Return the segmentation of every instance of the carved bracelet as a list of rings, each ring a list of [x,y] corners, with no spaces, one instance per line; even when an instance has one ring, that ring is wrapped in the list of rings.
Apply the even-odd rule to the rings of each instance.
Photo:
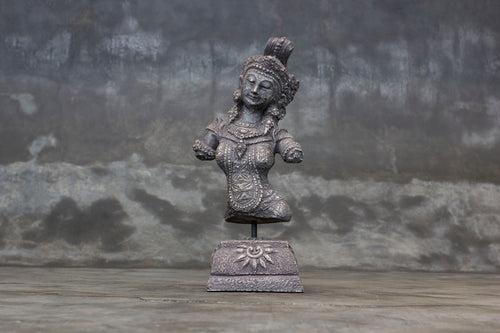
[[[202,152],[207,158],[214,159],[215,157],[215,150],[207,145],[203,142],[197,139],[193,145],[193,150],[196,152]]]

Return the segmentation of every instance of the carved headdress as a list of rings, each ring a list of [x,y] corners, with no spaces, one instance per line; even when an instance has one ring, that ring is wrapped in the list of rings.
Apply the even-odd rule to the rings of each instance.
[[[233,97],[236,104],[229,112],[230,121],[235,119],[238,113],[238,104],[241,103],[241,83],[246,72],[251,69],[258,71],[273,78],[280,85],[280,95],[277,100],[276,105],[272,106],[268,112],[278,120],[282,119],[286,112],[285,108],[293,99],[295,94],[299,87],[299,81],[295,79],[294,75],[289,73],[287,69],[287,61],[289,57],[294,49],[292,42],[285,37],[271,37],[267,43],[264,51],[264,55],[256,55],[249,58],[244,62],[240,76],[240,88],[236,90]]]

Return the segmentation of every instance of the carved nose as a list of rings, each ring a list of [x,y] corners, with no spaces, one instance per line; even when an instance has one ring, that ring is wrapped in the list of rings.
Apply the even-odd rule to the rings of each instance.
[[[251,91],[253,94],[257,94],[258,92],[258,87],[256,84]]]

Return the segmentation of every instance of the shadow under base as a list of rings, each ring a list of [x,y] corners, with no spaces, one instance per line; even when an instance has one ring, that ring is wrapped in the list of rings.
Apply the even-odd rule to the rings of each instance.
[[[211,272],[206,291],[230,291],[279,292],[303,292],[303,287],[298,274],[297,260],[289,243],[285,241],[252,239],[248,240],[234,240],[222,241],[213,252],[211,259]]]

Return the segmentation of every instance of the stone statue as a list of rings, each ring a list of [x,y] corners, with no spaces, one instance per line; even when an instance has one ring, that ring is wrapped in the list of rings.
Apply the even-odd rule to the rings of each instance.
[[[293,50],[293,44],[285,37],[269,39],[263,55],[252,56],[245,61],[239,79],[239,87],[233,94],[234,105],[228,112],[228,120],[217,119],[207,127],[207,132],[203,140],[196,140],[193,149],[200,160],[216,160],[217,164],[224,172],[227,178],[228,190],[228,208],[225,214],[226,222],[259,224],[291,221],[291,212],[289,206],[272,188],[267,176],[274,163],[274,153],[280,154],[284,161],[290,163],[302,162],[303,154],[301,147],[286,130],[278,128],[278,122],[286,115],[286,106],[292,101],[300,83],[287,70],[287,61]]]
[[[301,147],[286,130],[278,128],[278,123],[285,115],[287,105],[292,101],[300,83],[287,70],[287,61],[293,50],[293,44],[286,38],[269,38],[263,55],[252,56],[245,61],[239,79],[239,87],[233,95],[234,105],[228,112],[227,121],[219,118],[207,126],[207,131],[203,139],[195,141],[193,148],[198,159],[205,160],[215,160],[227,177],[228,197],[228,206],[224,219],[229,222],[252,224],[251,239],[222,241],[213,252],[211,259],[211,273],[207,286],[207,291],[255,291],[278,292],[302,292],[303,288],[298,273],[297,261],[290,245],[285,241],[257,239],[257,224],[290,221],[291,213],[289,206],[273,189],[267,178],[269,171],[274,164],[274,157],[276,153],[280,154],[284,161],[290,163],[302,162],[303,154]]]

